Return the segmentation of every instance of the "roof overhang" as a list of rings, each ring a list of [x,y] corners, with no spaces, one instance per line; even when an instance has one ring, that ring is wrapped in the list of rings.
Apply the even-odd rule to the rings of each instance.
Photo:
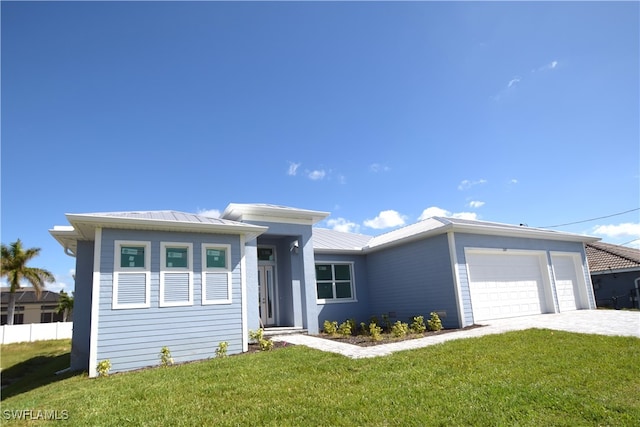
[[[564,241],[588,243],[595,242],[602,239],[590,236],[571,233],[554,231],[536,228],[523,227],[519,228],[503,228],[499,226],[488,224],[476,224],[472,225],[464,224],[451,224],[452,230],[459,233],[482,234],[511,237],[535,238],[540,239]]]
[[[329,216],[329,212],[309,210],[274,205],[258,204],[242,204],[230,203],[222,214],[221,218],[240,222],[251,221],[313,225]]]
[[[77,241],[91,241],[95,239],[96,229],[114,229],[181,232],[226,234],[243,235],[249,240],[253,239],[267,231],[268,227],[229,221],[219,224],[140,218],[115,217],[91,214],[65,214],[71,226],[57,226],[48,231],[65,249],[68,255],[75,255],[77,250]]]

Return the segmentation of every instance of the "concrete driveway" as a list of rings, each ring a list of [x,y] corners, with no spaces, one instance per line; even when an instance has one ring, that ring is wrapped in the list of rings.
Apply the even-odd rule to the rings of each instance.
[[[394,352],[425,347],[431,345],[438,344],[446,341],[534,328],[541,328],[591,334],[631,336],[640,338],[640,311],[596,310],[580,310],[556,314],[546,314],[488,321],[483,323],[484,327],[467,330],[446,333],[439,335],[368,347],[363,347],[306,335],[286,335],[273,337],[273,341],[282,341],[297,345],[303,345],[320,350],[337,353],[352,358],[368,358],[388,355]]]

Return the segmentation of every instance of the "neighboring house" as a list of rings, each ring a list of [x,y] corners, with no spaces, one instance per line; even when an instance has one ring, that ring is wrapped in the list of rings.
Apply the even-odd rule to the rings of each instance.
[[[586,250],[597,306],[617,308],[639,308],[640,284],[640,250],[601,242],[592,242],[586,244]]]
[[[15,291],[15,301],[14,324],[50,323],[63,321],[63,315],[57,313],[58,304],[60,295],[55,292],[43,290],[39,299],[37,298],[33,288],[23,288]],[[10,287],[3,287],[1,290],[1,311],[0,324],[3,325],[7,324],[7,312]]]
[[[76,257],[75,305],[71,369],[88,369],[90,377],[95,375],[97,362],[110,359],[114,373],[158,364],[159,349],[168,346],[177,362],[213,357],[219,342],[227,341],[230,355],[248,350],[248,331],[264,327],[287,327],[317,333],[324,320],[346,320],[366,321],[373,315],[387,314],[393,322],[438,311],[446,328],[459,328],[498,318],[596,308],[583,243],[599,240],[585,236],[504,224],[435,217],[374,237],[312,227],[329,213],[263,204],[230,204],[218,219],[171,211],[94,213],[65,215],[71,225],[49,230],[69,255]]]

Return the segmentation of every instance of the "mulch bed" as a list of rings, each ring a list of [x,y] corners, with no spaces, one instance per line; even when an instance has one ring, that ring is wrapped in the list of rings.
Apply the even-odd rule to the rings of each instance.
[[[333,336],[328,334],[322,333],[314,336],[320,338],[366,347],[379,345],[432,336],[440,335],[453,332],[475,329],[484,325],[473,325],[464,328],[454,329],[443,329],[439,331],[427,331],[421,334],[410,334],[403,337],[395,337],[390,333],[383,333],[381,341],[372,341],[370,336],[366,335],[353,335],[345,337],[340,335]]]

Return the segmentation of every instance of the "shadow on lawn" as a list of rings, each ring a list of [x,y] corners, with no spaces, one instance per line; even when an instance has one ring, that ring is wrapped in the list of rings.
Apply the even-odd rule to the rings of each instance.
[[[66,353],[58,356],[37,356],[12,366],[2,371],[2,382],[1,401],[20,394],[27,392],[45,385],[59,381],[80,374],[77,372],[66,372],[56,376],[57,372],[69,367],[70,363],[70,353]]]

